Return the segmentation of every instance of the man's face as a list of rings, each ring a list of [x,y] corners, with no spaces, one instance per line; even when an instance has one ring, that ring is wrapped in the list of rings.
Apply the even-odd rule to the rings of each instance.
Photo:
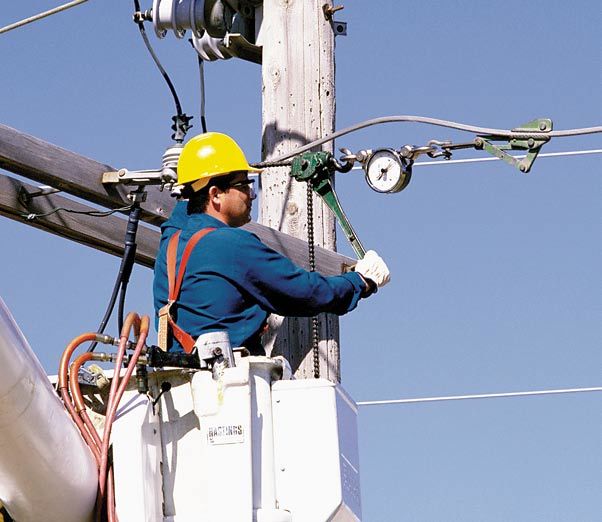
[[[220,196],[221,205],[220,212],[223,216],[227,224],[234,227],[239,227],[251,221],[251,216],[252,202],[255,198],[255,194],[253,190],[253,180],[249,180],[246,172],[237,173],[227,188],[223,191]]]

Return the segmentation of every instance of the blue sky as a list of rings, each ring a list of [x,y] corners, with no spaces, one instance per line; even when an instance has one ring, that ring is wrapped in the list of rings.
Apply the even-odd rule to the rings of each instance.
[[[356,401],[511,391],[600,386],[602,297],[600,271],[602,263],[601,155],[538,159],[529,175],[495,162],[416,168],[410,186],[400,194],[382,195],[370,191],[359,171],[338,177],[337,189],[345,210],[365,245],[378,251],[391,266],[392,283],[341,321],[342,383]],[[348,22],[348,37],[337,37],[337,128],[369,118],[393,114],[414,114],[497,128],[512,128],[537,117],[551,117],[557,130],[602,124],[601,6],[595,1],[468,2],[357,1],[347,2],[337,18]],[[359,420],[364,521],[587,522],[601,520],[601,393],[361,408]],[[169,140],[173,104],[131,21],[131,2],[90,0],[87,4],[0,37],[2,67],[0,122],[116,167],[155,168]],[[96,327],[104,310],[119,263],[117,259],[2,218],[0,230],[4,243],[0,292],[47,370],[54,374],[62,348],[73,336]],[[261,76],[257,65],[231,60],[206,66],[208,127],[233,135],[254,161],[260,160]],[[431,139],[471,140],[474,135],[414,124],[388,124],[346,136],[336,143],[351,149],[422,145]],[[187,114],[199,114],[197,60],[186,42],[171,37],[153,44],[174,81]],[[151,271],[136,268],[130,287],[127,309],[151,313]],[[553,139],[542,152],[601,149],[600,135]],[[53,0],[4,5],[0,26],[57,5]],[[454,157],[487,157],[484,152],[466,151]],[[340,251],[352,253],[340,238]]]

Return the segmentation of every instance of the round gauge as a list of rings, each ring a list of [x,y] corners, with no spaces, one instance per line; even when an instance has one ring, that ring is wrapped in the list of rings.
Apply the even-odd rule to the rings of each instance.
[[[409,166],[403,158],[393,149],[379,149],[373,153],[365,165],[366,179],[367,183],[373,190],[383,193],[391,193],[400,191],[407,186],[410,180],[411,172]]]

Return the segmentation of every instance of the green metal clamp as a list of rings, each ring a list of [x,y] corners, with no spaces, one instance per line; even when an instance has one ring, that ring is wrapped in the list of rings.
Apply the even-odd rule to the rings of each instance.
[[[309,183],[314,191],[319,195],[334,214],[353,249],[359,259],[363,258],[366,252],[358,237],[343,210],[333,186],[331,178],[336,169],[336,161],[334,157],[331,153],[324,151],[318,152],[308,152],[300,154],[293,159],[291,170],[291,175],[295,180]]]
[[[506,145],[493,145],[490,141],[501,141],[501,137],[491,136],[478,136],[474,142],[475,148],[484,150],[513,166],[525,174],[529,172],[541,148],[551,138],[545,133],[549,133],[553,128],[553,124],[551,119],[535,119],[518,128],[512,129],[512,132],[519,134],[527,134],[533,136],[526,138],[511,138]],[[517,150],[528,151],[525,158],[521,159],[516,158],[504,151],[509,150]]]

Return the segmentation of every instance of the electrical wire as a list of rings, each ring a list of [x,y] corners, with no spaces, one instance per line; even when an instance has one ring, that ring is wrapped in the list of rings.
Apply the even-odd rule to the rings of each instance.
[[[145,30],[143,20],[136,21],[136,22],[146,47],[159,70],[166,82],[174,100],[177,116],[181,118],[183,114],[181,106],[177,93],[173,84],[167,73],[161,64],[151,45]],[[135,13],[140,13],[140,4],[138,0],[134,0]]]
[[[474,163],[480,162],[501,161],[501,159],[496,157],[490,157],[486,158],[473,158],[453,160],[426,161],[413,163],[413,167],[432,166],[443,166],[451,164]],[[540,153],[536,158],[550,158],[568,156],[588,155],[597,154],[602,154],[602,149],[590,149],[592,150],[571,151],[547,153]],[[350,170],[363,170],[363,166],[355,166]],[[525,155],[512,156],[517,159],[521,159],[527,157]]]
[[[199,73],[200,81],[200,117],[203,134],[207,132],[206,118],[205,111],[205,87],[204,66],[204,62],[202,58],[198,56]]]
[[[70,209],[62,207],[57,207],[45,213],[21,213],[20,216],[30,221],[40,218],[47,217],[58,212],[64,212],[73,214],[84,215],[95,217],[107,217],[118,212],[124,212],[132,209],[132,205],[127,206],[105,211],[97,211],[93,210],[89,211],[82,211]]]
[[[116,278],[108,304],[102,319],[97,330],[100,333],[104,332],[114,308],[121,287],[122,275],[122,270],[120,269]],[[93,341],[87,351],[89,352],[93,352],[97,346],[97,342]],[[121,267],[123,264],[123,257],[122,259]]]
[[[602,133],[602,126],[555,131],[545,132],[538,131],[526,132],[516,132],[509,130],[472,126],[451,121],[427,117],[407,115],[397,115],[369,119],[335,132],[328,136],[317,140],[276,158],[252,165],[259,168],[271,166],[284,166],[279,164],[295,156],[325,143],[367,127],[381,124],[401,122],[410,123],[420,123],[449,128],[481,135],[491,136],[514,139],[527,139],[531,137],[563,137],[597,133]]]
[[[573,393],[594,392],[598,392],[602,391],[602,387],[590,387],[588,388],[579,388],[561,389],[534,391],[513,392],[469,395],[430,397],[407,399],[384,400],[368,401],[362,401],[355,403],[359,406],[388,405],[391,404],[401,404],[418,403],[463,400],[514,397],[518,397],[540,395],[563,394]]]
[[[120,295],[118,313],[118,323],[120,331],[123,325],[123,319],[125,300],[125,295],[133,267],[137,248],[136,241],[136,237],[141,211],[140,203],[134,203],[131,208],[128,218],[124,247],[124,251],[116,279],[109,302],[97,331],[99,333],[103,333],[113,311],[118,295]],[[96,349],[97,343],[93,342],[90,346],[87,351],[92,352]]]
[[[81,4],[88,0],[75,0],[68,3],[38,14],[27,18],[4,27],[0,28],[0,34],[5,33],[14,29],[28,24],[52,15]]]

